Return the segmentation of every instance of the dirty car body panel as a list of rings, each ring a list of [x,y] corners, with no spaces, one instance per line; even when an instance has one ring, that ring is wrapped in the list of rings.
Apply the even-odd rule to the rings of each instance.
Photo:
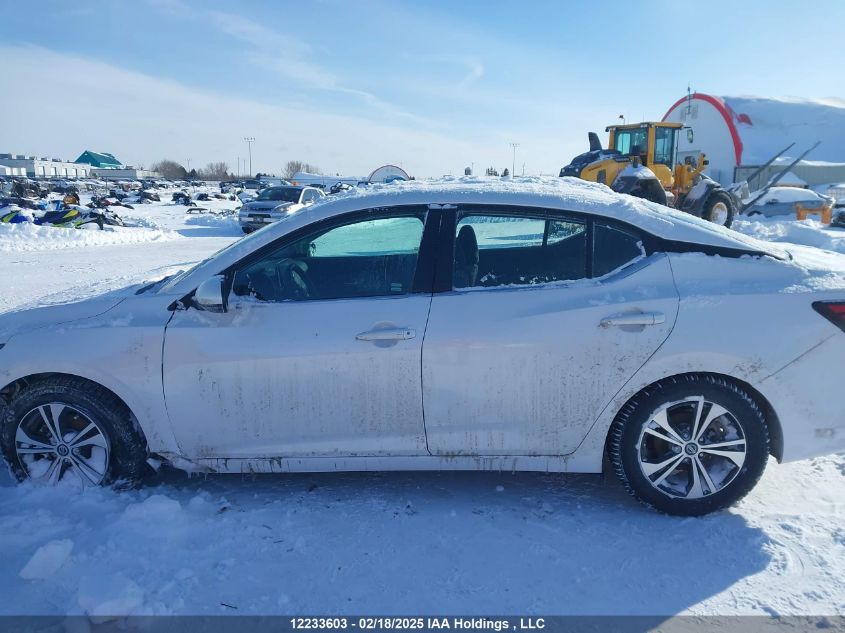
[[[845,334],[810,308],[814,301],[842,301],[845,285],[841,255],[822,261],[808,251],[791,254],[684,215],[586,183],[564,179],[554,186],[467,183],[386,185],[310,205],[281,222],[249,236],[151,290],[61,307],[0,315],[0,389],[48,372],[79,376],[107,387],[126,403],[154,455],[218,472],[414,469],[496,469],[600,472],[609,427],[626,402],[643,388],[667,377],[696,372],[721,374],[748,386],[766,404],[776,457],[786,460],[845,450],[845,404],[824,392],[820,378],[845,356]],[[527,279],[484,278],[460,288],[456,269],[462,217],[486,214],[492,218],[473,225],[480,242],[477,268],[492,271],[499,262],[518,261],[518,248],[565,248],[583,239],[584,271]],[[627,233],[642,250],[611,270],[599,269],[599,225]],[[200,310],[191,297],[201,284],[220,274],[223,280],[223,311]],[[537,231],[507,233],[510,216],[539,223]],[[576,228],[556,236],[560,223]],[[299,288],[288,297],[278,288]]]

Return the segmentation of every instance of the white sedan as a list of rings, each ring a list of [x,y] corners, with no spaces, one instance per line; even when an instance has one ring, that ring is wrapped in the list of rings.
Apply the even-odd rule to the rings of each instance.
[[[155,461],[207,472],[276,472],[354,470],[516,470],[600,473],[605,455],[628,490],[643,502],[665,512],[694,516],[729,506],[753,488],[772,454],[780,462],[845,450],[845,403],[824,379],[841,369],[845,346],[845,257],[805,248],[787,251],[671,210],[576,180],[497,182],[461,180],[376,186],[316,203],[235,243],[176,277],[77,303],[0,316],[0,384],[3,454],[17,477],[56,482],[63,478],[91,485],[139,481]]]

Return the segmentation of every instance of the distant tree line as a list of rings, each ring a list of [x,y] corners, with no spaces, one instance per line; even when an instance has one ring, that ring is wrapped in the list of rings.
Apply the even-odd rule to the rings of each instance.
[[[235,177],[229,170],[228,164],[224,162],[210,162],[203,168],[199,170],[194,169],[188,170],[181,164],[175,161],[169,159],[165,159],[151,165],[150,169],[159,173],[166,179],[174,180],[178,180],[190,178],[200,178],[206,180],[226,180]]]
[[[218,181],[232,179],[237,176],[230,171],[228,164],[222,161],[209,163],[203,168],[199,170],[194,169],[188,170],[179,162],[168,159],[163,159],[151,165],[150,169],[159,173],[166,179],[175,180],[198,178],[205,180],[213,180]],[[290,179],[298,172],[305,172],[317,174],[323,174],[322,170],[318,166],[299,160],[291,160],[286,163],[283,169],[283,178]],[[257,174],[257,178],[263,174]]]
[[[209,163],[200,170],[193,169],[189,171],[179,162],[166,158],[150,165],[151,170],[156,171],[169,180],[183,180],[187,178],[201,178],[205,180],[228,180],[238,177],[229,170],[229,164],[222,161]],[[301,160],[289,160],[285,165],[282,171],[282,177],[290,179],[298,172],[303,171],[312,174],[323,174],[322,170],[316,166]],[[263,174],[256,174],[257,178]]]
[[[298,172],[304,172],[316,174],[322,174],[321,169],[315,165],[299,160],[290,160],[285,165],[283,171],[283,178],[290,179]]]

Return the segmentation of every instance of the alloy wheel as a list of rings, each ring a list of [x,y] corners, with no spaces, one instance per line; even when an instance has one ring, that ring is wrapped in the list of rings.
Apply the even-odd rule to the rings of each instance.
[[[21,418],[15,433],[15,449],[19,465],[30,479],[40,482],[54,484],[71,474],[75,476],[83,486],[97,486],[103,482],[108,468],[110,449],[108,438],[102,428],[86,414],[68,404],[57,402],[52,402],[36,407]]]
[[[664,405],[653,413],[643,428],[638,441],[638,457],[640,469],[650,484],[661,493],[673,498],[697,499],[712,495],[727,487],[741,471],[746,457],[746,440],[741,424],[733,414],[720,405],[700,397],[693,397]]]

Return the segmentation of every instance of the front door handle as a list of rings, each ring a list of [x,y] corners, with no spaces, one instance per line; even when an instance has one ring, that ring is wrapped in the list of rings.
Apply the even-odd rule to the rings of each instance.
[[[641,312],[637,313],[627,314],[604,318],[600,322],[600,327],[609,327],[613,326],[617,327],[626,326],[640,326],[653,325],[665,323],[665,315],[661,312]]]
[[[408,328],[393,328],[389,329],[379,329],[363,332],[356,335],[356,340],[365,341],[391,341],[406,340],[414,338],[416,334],[415,330]]]

